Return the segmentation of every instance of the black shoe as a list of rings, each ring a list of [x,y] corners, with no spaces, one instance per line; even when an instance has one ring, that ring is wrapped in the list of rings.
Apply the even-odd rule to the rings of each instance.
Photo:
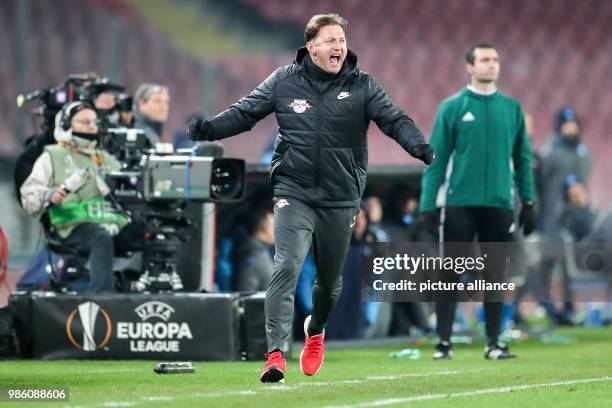
[[[446,341],[442,341],[436,345],[435,348],[436,350],[433,355],[433,359],[435,360],[448,359],[452,359],[453,357],[452,343]]]
[[[494,345],[490,345],[485,348],[484,358],[489,360],[508,359],[516,358],[516,354],[510,352],[507,345],[500,343]]]

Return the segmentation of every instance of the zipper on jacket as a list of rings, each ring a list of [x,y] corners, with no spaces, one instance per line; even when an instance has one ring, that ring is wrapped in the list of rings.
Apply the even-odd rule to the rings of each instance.
[[[326,88],[324,92],[321,92],[315,83],[305,76],[311,87],[319,96],[317,106],[317,124],[316,131],[317,139],[316,137],[315,166],[315,190],[314,197],[315,201],[320,199],[320,171],[321,139],[321,106],[323,102],[323,96],[329,93],[330,90],[334,88],[334,81]]]
[[[323,102],[323,97],[320,92],[317,105],[317,125],[316,132],[315,171],[315,200],[319,200],[320,196],[320,166],[321,144],[321,135],[320,131],[321,125],[321,106]],[[318,89],[314,88],[318,91]]]
[[[316,119],[317,117],[316,135],[315,164],[314,189],[314,200],[317,201],[320,196],[320,168],[320,122],[321,124],[320,115],[321,105],[323,100],[322,95],[317,86],[307,75],[301,75],[309,85],[312,90],[318,95],[318,102],[316,108],[317,112]]]
[[[487,201],[488,193],[488,172],[489,150],[489,141],[490,137],[489,132],[488,104],[488,98],[484,96],[485,118],[485,158],[484,163],[485,161],[484,178],[484,192],[483,203],[485,206],[489,204]]]

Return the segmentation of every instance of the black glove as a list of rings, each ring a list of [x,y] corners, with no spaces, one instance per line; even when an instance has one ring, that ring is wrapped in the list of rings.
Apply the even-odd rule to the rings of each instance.
[[[435,152],[429,144],[418,144],[412,148],[412,156],[423,161],[426,165],[430,165],[433,161],[435,157]]]
[[[191,140],[198,141],[208,141],[213,140],[214,133],[214,129],[211,122],[209,120],[197,119],[194,118],[189,122],[188,127],[188,134]]]
[[[440,219],[440,209],[436,207],[436,209],[421,213],[421,217],[423,224],[427,230],[431,233],[435,235],[439,233]]]
[[[536,213],[533,204],[529,202],[523,204],[519,216],[519,227],[523,227],[523,233],[526,237],[533,232],[535,228],[536,224]]]

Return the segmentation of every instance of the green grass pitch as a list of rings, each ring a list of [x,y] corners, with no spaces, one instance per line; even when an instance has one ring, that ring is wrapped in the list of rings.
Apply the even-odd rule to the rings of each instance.
[[[600,329],[569,329],[558,332],[577,338],[577,343],[568,345],[545,345],[534,339],[512,346],[519,358],[509,361],[484,361],[482,344],[456,347],[454,361],[431,361],[432,346],[421,346],[422,357],[416,361],[389,358],[389,353],[402,347],[380,347],[364,349],[327,350],[323,367],[316,377],[306,377],[299,372],[298,351],[289,362],[284,384],[261,384],[258,377],[264,362],[195,362],[196,374],[160,375],[153,373],[154,361],[0,361],[0,388],[36,388],[69,387],[70,401],[58,403],[18,403],[0,402],[0,408],[33,406],[127,407],[294,407],[363,407],[398,406],[471,408],[482,407],[579,407],[584,408],[612,406],[612,328]]]

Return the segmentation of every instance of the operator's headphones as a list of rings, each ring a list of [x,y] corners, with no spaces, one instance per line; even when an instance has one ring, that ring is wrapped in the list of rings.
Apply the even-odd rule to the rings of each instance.
[[[80,111],[86,109],[91,109],[95,111],[94,106],[90,103],[86,101],[76,101],[65,105],[61,111],[59,121],[59,125],[63,131],[68,131],[71,126],[71,120],[74,115]]]
[[[57,114],[55,120],[54,136],[57,142],[66,142],[70,140],[72,136],[71,125],[71,118],[78,112],[84,109],[90,109],[95,110],[92,104],[86,101],[76,101],[65,105]]]

